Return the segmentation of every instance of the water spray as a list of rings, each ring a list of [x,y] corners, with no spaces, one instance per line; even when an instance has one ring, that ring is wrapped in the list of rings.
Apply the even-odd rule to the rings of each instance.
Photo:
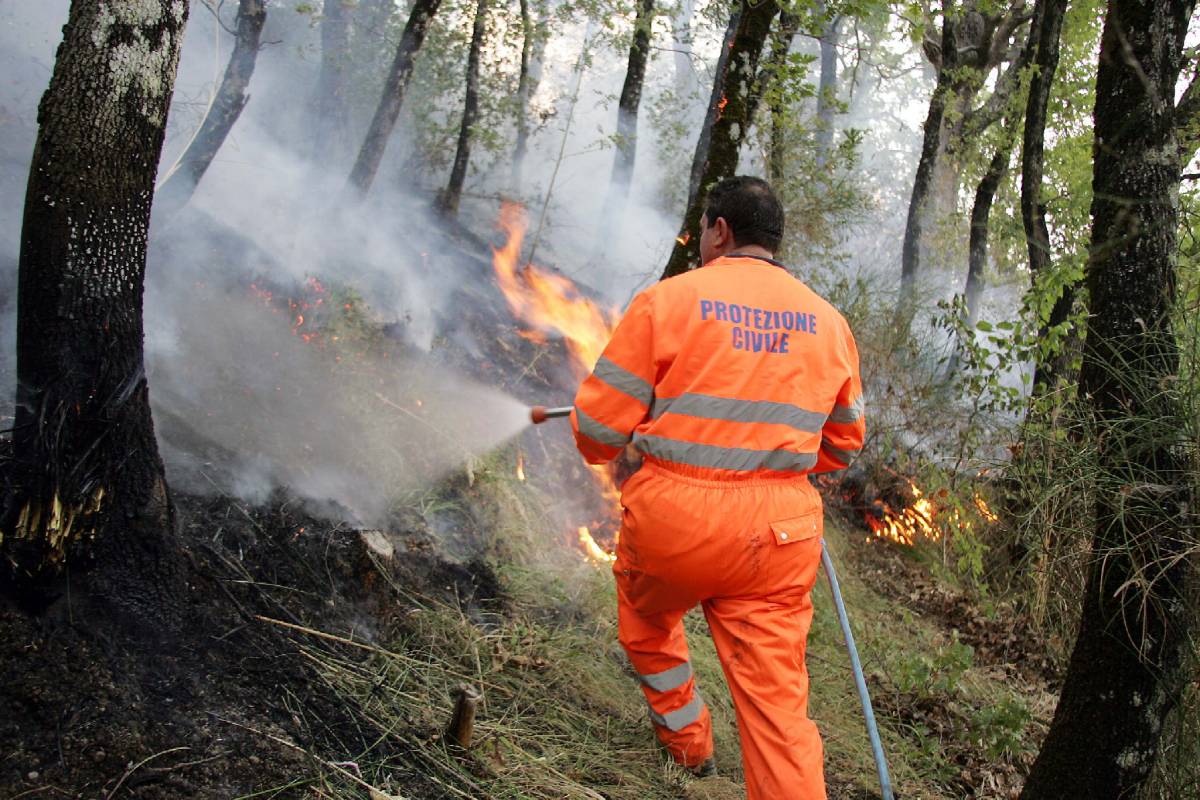
[[[550,419],[568,417],[573,408],[569,406],[565,407],[555,407],[549,408],[542,406],[533,406],[530,410],[530,419],[533,424],[540,424]]]

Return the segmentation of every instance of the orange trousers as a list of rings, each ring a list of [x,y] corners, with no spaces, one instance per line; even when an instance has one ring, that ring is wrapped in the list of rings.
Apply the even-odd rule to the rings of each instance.
[[[623,486],[624,517],[614,565],[618,597],[619,639],[641,681],[657,736],[678,763],[696,767],[713,753],[711,717],[695,687],[682,620],[688,609],[702,604],[734,702],[741,741],[747,800],[825,800],[822,748],[817,728],[807,715],[808,683],[804,649],[812,618],[811,592],[819,565],[823,517],[820,497],[806,479],[717,481],[695,478],[647,463]]]

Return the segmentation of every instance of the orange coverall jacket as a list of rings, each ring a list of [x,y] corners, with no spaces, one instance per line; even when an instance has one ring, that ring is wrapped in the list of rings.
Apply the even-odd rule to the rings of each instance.
[[[611,462],[629,442],[644,456],[643,466],[622,487],[623,520],[615,563],[620,639],[642,684],[657,735],[678,763],[696,767],[712,754],[711,719],[695,687],[682,626],[683,613],[702,604],[729,683],[738,719],[749,800],[811,800],[825,797],[820,739],[807,714],[808,683],[803,653],[812,616],[811,593],[820,559],[821,501],[806,474],[845,468],[860,450],[865,432],[857,350],[846,320],[829,304],[772,260],[734,254],[659,283],[635,296],[595,368],[579,389],[571,418],[579,449],[590,464]]]

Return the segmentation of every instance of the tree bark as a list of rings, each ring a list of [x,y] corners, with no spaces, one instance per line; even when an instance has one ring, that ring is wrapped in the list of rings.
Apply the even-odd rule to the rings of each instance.
[[[618,104],[615,153],[604,219],[611,220],[616,218],[618,209],[626,200],[632,180],[636,157],[636,149],[638,114],[648,57],[654,11],[654,0],[638,0],[633,34],[628,58],[627,69]]]
[[[249,100],[247,89],[254,71],[267,12],[265,0],[240,0],[236,22],[235,44],[221,84],[195,136],[155,194],[155,226],[167,222],[186,205]]]
[[[718,62],[708,110],[696,148],[689,183],[689,200],[682,227],[663,274],[663,279],[685,272],[699,260],[698,224],[703,213],[708,188],[720,180],[735,175],[738,164],[738,151],[748,132],[761,91],[758,81],[758,62],[778,7],[774,0],[767,0],[751,7],[742,0],[732,13]]]
[[[28,600],[70,565],[77,575],[94,563],[93,586],[106,603],[139,612],[143,619],[164,617],[177,607],[174,550],[168,546],[174,514],[153,430],[143,358],[143,281],[153,189],[187,14],[187,2],[73,0],[49,86],[39,106],[39,129],[28,180],[19,259],[16,416],[13,433],[13,464],[0,532],[0,577]]]
[[[440,5],[441,0],[414,0],[408,20],[406,24],[378,106],[349,178],[349,184],[359,196],[365,196],[374,181],[389,139],[399,114],[416,55],[422,45],[430,24]]]
[[[350,53],[350,17],[345,0],[325,0],[321,22],[321,62],[313,105],[315,129],[313,152],[316,160],[327,163],[337,163],[343,154],[344,142],[347,131],[348,112],[347,101],[348,82],[347,78]]]
[[[1026,800],[1073,797],[1101,800],[1135,797],[1154,766],[1164,719],[1177,700],[1184,680],[1182,665],[1196,621],[1196,531],[1192,466],[1179,387],[1179,349],[1172,327],[1176,285],[1177,185],[1180,174],[1173,102],[1192,1],[1115,0],[1107,7],[1096,88],[1092,252],[1087,275],[1090,318],[1084,348],[1080,390],[1093,412],[1099,476],[1091,557],[1078,634],[1053,722],[1021,796]]]
[[[488,0],[477,0],[466,72],[464,108],[451,175],[439,203],[440,210],[451,217],[457,214],[469,162],[471,131],[478,116],[478,82],[481,51],[486,30]]]
[[[1035,6],[1030,36],[1034,67],[1030,77],[1022,151],[1021,209],[1028,250],[1031,276],[1036,292],[1039,281],[1053,268],[1045,204],[1041,199],[1044,168],[1044,133],[1049,99],[1058,62],[1061,30],[1067,4],[1066,0],[1038,0]],[[1075,290],[1073,285],[1064,285],[1056,298],[1049,318],[1040,324],[1040,334],[1044,341],[1049,330],[1066,321],[1074,301]],[[1057,354],[1047,354],[1035,366],[1034,391],[1051,391],[1065,366]]]

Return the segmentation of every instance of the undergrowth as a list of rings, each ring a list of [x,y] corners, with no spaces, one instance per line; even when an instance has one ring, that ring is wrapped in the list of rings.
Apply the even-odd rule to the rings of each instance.
[[[649,800],[687,796],[695,779],[672,764],[655,743],[640,690],[616,639],[615,591],[607,565],[595,566],[567,547],[547,502],[548,485],[511,478],[512,453],[498,453],[475,468],[473,491],[503,595],[495,607],[473,608],[410,594],[404,585],[392,584],[403,618],[399,635],[384,643],[334,651],[313,645],[299,651],[318,678],[343,697],[370,740],[399,744],[406,755],[377,758],[371,752],[347,754],[345,762],[317,763],[313,775],[296,778],[317,796],[351,798],[370,788],[374,799],[405,796],[407,781],[416,775],[446,798],[597,798]],[[860,537],[829,524],[826,530],[872,691],[895,786],[903,798],[1004,797],[974,788],[1010,784],[1028,755],[1034,702],[1001,671],[976,665],[971,649],[935,621],[904,610],[896,600],[872,590],[869,576],[857,575],[852,538]],[[876,796],[878,782],[861,711],[827,585],[822,580],[815,591],[816,615],[809,642],[810,712],[823,733],[831,796],[850,799]],[[721,776],[740,782],[740,757],[733,709],[703,617],[693,612],[685,620],[697,680],[712,713]],[[483,694],[471,749],[463,753],[443,738],[457,686],[476,686]]]

